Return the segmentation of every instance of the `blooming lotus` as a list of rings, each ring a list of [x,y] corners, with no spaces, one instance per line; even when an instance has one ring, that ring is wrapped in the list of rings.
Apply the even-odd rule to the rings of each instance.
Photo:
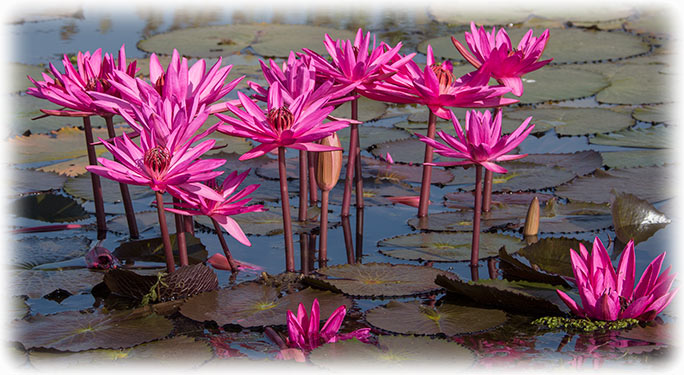
[[[528,117],[511,135],[502,136],[501,131],[502,116],[501,111],[497,111],[493,119],[489,110],[482,113],[475,111],[466,112],[465,126],[463,130],[454,113],[450,111],[453,124],[457,137],[452,136],[443,131],[437,133],[446,145],[420,134],[416,134],[423,142],[432,146],[438,154],[446,157],[464,159],[460,161],[431,163],[431,165],[449,166],[475,164],[480,165],[487,169],[497,173],[507,173],[506,169],[494,162],[514,160],[527,156],[527,154],[511,155],[505,155],[521,143],[533,129],[535,125],[528,125],[532,117]]]
[[[107,249],[101,246],[96,246],[87,252],[85,256],[85,260],[87,268],[100,269],[112,269],[117,268],[121,264],[119,260]]]
[[[517,48],[513,49],[511,41],[506,31],[501,28],[497,34],[496,28],[492,28],[491,34],[487,33],[484,27],[476,28],[475,24],[471,22],[471,33],[465,32],[465,39],[472,53],[467,50],[461,43],[452,36],[452,42],[457,49],[465,59],[478,69],[482,66],[486,66],[491,75],[500,83],[510,88],[514,95],[519,96],[523,94],[524,89],[521,77],[526,74],[542,67],[554,59],[538,61],[542,55],[549,37],[549,29],[545,30],[539,37],[534,37],[532,28],[525,34],[518,44]]]
[[[652,320],[670,303],[678,289],[670,290],[677,274],[670,274],[670,266],[661,275],[660,270],[666,253],[661,254],[648,265],[639,282],[635,285],[635,263],[634,242],[630,241],[623,250],[619,261],[617,271],[613,266],[609,256],[601,241],[596,237],[594,241],[591,254],[580,242],[579,253],[571,249],[570,253],[575,281],[578,288],[581,300],[581,307],[564,292],[557,290],[559,296],[575,315],[600,320],[636,319],[645,321]]]
[[[325,343],[330,343],[355,338],[365,342],[367,341],[370,333],[370,328],[363,328],[347,334],[337,334],[340,328],[346,314],[346,307],[343,305],[337,308],[331,315],[323,326],[319,331],[320,317],[319,301],[315,298],[311,310],[311,316],[308,316],[305,307],[300,302],[296,317],[289,309],[287,313],[288,338],[287,343],[289,347],[301,349],[305,351],[310,351]]]

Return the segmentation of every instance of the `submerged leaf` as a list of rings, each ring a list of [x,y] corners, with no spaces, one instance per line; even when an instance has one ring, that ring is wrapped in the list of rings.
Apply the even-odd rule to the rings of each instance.
[[[12,211],[15,215],[41,221],[62,223],[63,222],[71,222],[84,219],[90,216],[77,202],[70,198],[60,195],[48,193],[33,195],[23,197],[17,200],[12,203]]]
[[[12,295],[26,295],[32,298],[40,298],[58,289],[63,290],[71,294],[75,294],[90,291],[93,286],[101,282],[103,278],[103,273],[83,268],[84,269],[48,271],[38,270],[25,270],[12,272],[10,279],[10,288]]]
[[[671,220],[658,210],[651,204],[629,193],[617,193],[612,200],[611,204],[613,224],[617,238],[624,243],[628,243],[632,238],[636,244],[644,241],[651,237],[655,232],[669,224]]]
[[[588,250],[592,246],[589,242],[571,238],[561,237],[555,238],[549,237],[541,239],[535,243],[529,245],[519,251],[519,254],[529,260],[530,263],[537,266],[543,270],[551,273],[569,277],[574,277],[570,255],[570,250],[573,249],[579,252],[579,244],[582,243]]]
[[[538,271],[527,265],[510,255],[503,249],[499,249],[499,267],[502,271],[502,275],[503,279],[511,281],[519,281],[519,280],[550,284],[551,285],[559,285],[568,288],[572,287],[564,279],[558,276],[546,274]]]
[[[116,257],[122,261],[144,261],[164,263],[165,259],[163,241],[161,237],[149,239],[137,240],[125,242],[115,249],[113,253]],[[188,233],[185,234],[187,248],[187,252],[189,264],[195,264],[204,262],[208,256],[207,250],[200,240],[200,239]],[[175,234],[170,234],[171,245],[174,255],[174,260],[176,264],[180,264],[178,252],[178,247]]]

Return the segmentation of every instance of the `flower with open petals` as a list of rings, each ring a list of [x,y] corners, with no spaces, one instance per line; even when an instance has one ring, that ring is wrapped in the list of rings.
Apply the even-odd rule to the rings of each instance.
[[[465,39],[472,53],[467,50],[461,43],[452,36],[452,42],[457,49],[465,59],[478,69],[484,65],[496,80],[507,87],[511,88],[513,95],[522,96],[524,89],[521,77],[526,74],[542,67],[554,59],[539,61],[543,53],[549,37],[549,29],[545,30],[539,37],[534,37],[532,28],[525,34],[515,50],[507,33],[503,28],[496,32],[496,28],[492,28],[491,33],[487,33],[484,27],[476,28],[475,24],[471,22],[471,33],[465,32]]]
[[[610,258],[601,241],[596,236],[591,253],[580,243],[578,253],[571,249],[570,253],[575,281],[578,288],[581,300],[581,307],[564,292],[557,290],[559,296],[575,315],[600,320],[612,321],[620,319],[636,319],[644,321],[653,320],[672,300],[678,290],[670,290],[677,274],[670,274],[670,266],[661,275],[660,270],[666,253],[661,254],[648,265],[639,282],[635,285],[635,263],[634,242],[630,241],[624,249],[619,261],[617,271],[613,266]]]
[[[230,135],[253,140],[262,143],[255,148],[241,156],[239,160],[246,160],[263,155],[279,147],[285,147],[309,151],[335,151],[341,148],[320,145],[314,142],[348,126],[349,120],[340,120],[323,123],[324,119],[335,109],[327,104],[328,97],[324,97],[314,102],[308,101],[310,93],[305,93],[294,99],[291,105],[285,105],[283,98],[282,90],[278,82],[273,82],[268,91],[268,104],[267,111],[263,110],[242,93],[238,92],[239,99],[243,109],[239,109],[228,102],[227,107],[237,118],[219,114],[215,115],[224,122],[219,126],[218,131]]]
[[[210,180],[205,184],[215,190],[220,195],[222,199],[218,200],[207,198],[192,192],[186,192],[181,190],[181,198],[183,202],[173,204],[181,209],[171,208],[166,208],[167,211],[189,216],[200,215],[205,215],[215,220],[234,238],[245,245],[251,246],[251,244],[239,225],[231,216],[243,213],[265,211],[262,205],[256,205],[246,206],[252,200],[247,196],[256,190],[260,185],[256,184],[250,185],[238,191],[239,186],[249,174],[249,169],[239,175],[235,170],[224,180],[221,186],[217,186],[215,180]]]
[[[474,111],[466,112],[465,123],[465,129],[462,129],[460,124],[453,112],[449,110],[457,137],[452,136],[442,130],[436,134],[447,144],[441,143],[420,134],[416,134],[422,141],[432,146],[438,154],[446,157],[466,159],[462,161],[431,163],[428,165],[452,166],[459,165],[478,164],[493,172],[500,173],[507,173],[506,169],[494,163],[496,162],[514,160],[527,156],[527,154],[513,155],[507,155],[529,135],[535,125],[529,125],[531,117],[527,118],[513,133],[501,136],[501,111],[498,111],[493,120],[489,111],[482,112]]]
[[[337,308],[331,315],[323,326],[319,331],[320,319],[320,311],[318,299],[314,300],[309,317],[303,304],[299,304],[296,317],[289,309],[287,313],[288,338],[287,343],[289,347],[301,349],[305,351],[310,351],[325,343],[330,343],[355,338],[365,342],[367,341],[370,333],[370,328],[363,328],[347,334],[337,334],[340,328],[346,314],[346,307],[343,305]]]

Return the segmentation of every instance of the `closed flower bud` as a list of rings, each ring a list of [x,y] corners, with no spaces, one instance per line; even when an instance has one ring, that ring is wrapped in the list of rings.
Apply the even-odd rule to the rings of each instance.
[[[538,234],[540,221],[540,208],[538,198],[534,197],[529,206],[524,227],[523,232],[524,236],[533,236]]]
[[[343,154],[341,150],[339,151],[325,151],[316,153],[316,171],[315,176],[317,184],[322,191],[329,191],[335,186],[338,181],[342,167],[342,158]],[[325,138],[321,139],[320,144],[328,146],[341,147],[341,143],[335,132],[333,134]]]

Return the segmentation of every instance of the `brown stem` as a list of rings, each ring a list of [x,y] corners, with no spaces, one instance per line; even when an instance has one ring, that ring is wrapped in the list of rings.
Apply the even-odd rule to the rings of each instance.
[[[187,246],[186,241],[184,220],[183,216],[178,214],[174,214],[175,223],[176,231],[176,238],[178,245],[180,266],[187,266],[188,264]],[[174,197],[173,200],[174,203],[180,203],[180,199]]]
[[[310,259],[309,261],[310,256],[309,245],[309,234],[301,233],[299,237],[300,241],[300,261],[301,271],[303,275],[308,275],[311,270],[309,267]]]
[[[125,210],[125,213],[131,239],[138,239],[139,235],[135,214],[132,204],[132,202],[127,184],[123,183],[119,183],[120,190],[122,198],[122,202]],[[113,138],[117,136],[114,129],[112,115],[108,116],[102,116],[105,120],[109,138]]]
[[[479,254],[480,220],[482,200],[482,166],[478,165],[475,165],[476,176],[475,189],[475,204],[473,216],[473,232],[472,237],[471,258],[470,263],[471,267],[477,267],[478,264]]]
[[[321,208],[319,250],[319,267],[326,267],[327,263],[327,250],[328,228],[328,210],[329,190],[321,190]]]
[[[309,252],[307,268],[308,270],[312,270],[314,269],[314,265],[316,254],[317,249],[316,248],[317,239],[315,234],[310,234],[308,240],[308,248]]]
[[[184,216],[184,218],[185,232],[190,233],[188,234],[194,235],[194,220],[192,216]]]
[[[364,214],[364,209],[357,207],[356,212],[356,238],[355,236],[356,244],[356,260],[359,264],[361,262],[361,258],[363,254],[363,236]]]
[[[422,217],[427,216],[428,212],[429,199],[431,182],[432,166],[426,165],[424,164],[433,162],[433,147],[426,143],[425,146],[425,152],[421,185],[420,200],[419,202],[418,217]],[[436,117],[430,109],[429,112],[427,137],[434,140],[436,124]]]
[[[471,269],[471,280],[474,281],[478,281],[479,279],[479,266],[477,265],[474,266],[470,265],[469,266]]]
[[[354,255],[354,246],[352,240],[351,230],[350,225],[350,220],[348,216],[341,218],[346,252],[347,254],[347,260],[349,264],[355,264]]]
[[[156,196],[156,202],[158,214],[158,218],[159,222],[164,249],[166,263],[167,269],[167,273],[171,273],[175,271],[175,266],[172,248],[165,215],[163,205],[163,197],[162,192],[155,192]]]
[[[308,159],[306,150],[300,150],[299,153],[299,204],[298,221],[302,222],[307,220],[307,211],[308,207],[307,203],[308,187],[308,182],[307,174],[308,170],[307,161]]]
[[[287,346],[279,334],[270,327],[265,327],[264,332],[269,339],[270,339],[282,350],[287,349]]]
[[[489,258],[488,261],[488,270],[490,279],[497,279],[498,277],[498,271],[496,267],[496,260],[493,258]]]
[[[286,272],[295,272],[294,257],[291,216],[290,213],[290,207],[287,183],[285,151],[285,147],[279,147],[278,150],[279,175],[280,179],[281,201],[284,231],[285,248],[286,268]]]
[[[97,239],[101,240],[106,238],[106,233],[107,229],[104,208],[104,203],[102,193],[102,189],[99,175],[90,172],[94,199],[95,210],[97,229]],[[97,158],[94,146],[93,145],[93,137],[90,119],[91,118],[87,116],[83,117],[83,121],[87,152],[89,164],[94,166],[97,165]]]
[[[309,201],[310,206],[316,206],[318,201],[317,192],[318,192],[317,185],[315,178],[315,156],[313,152],[307,152],[308,171],[309,181]]]
[[[483,197],[482,212],[489,212],[491,208],[492,182],[493,184],[493,172],[485,168],[484,184]]]
[[[215,219],[211,218],[214,228],[216,232],[223,251],[231,269],[231,272],[237,272],[238,268],[236,263],[232,255],[226,242],[222,232],[222,228],[219,224]]]
[[[341,216],[345,217],[350,215],[351,193],[354,180],[354,172],[356,165],[358,142],[358,126],[355,124],[350,124],[350,139],[345,180],[345,185],[342,204]],[[358,117],[357,111],[358,107],[357,99],[355,99],[351,102],[352,114],[352,119]],[[357,186],[357,202],[358,200],[358,184]]]

